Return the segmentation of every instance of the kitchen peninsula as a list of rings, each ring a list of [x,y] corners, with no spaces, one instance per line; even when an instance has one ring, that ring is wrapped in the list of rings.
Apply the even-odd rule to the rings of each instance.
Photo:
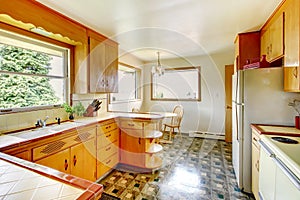
[[[44,176],[55,179],[58,183],[63,183],[75,190],[79,188],[77,192],[79,199],[91,199],[98,198],[101,194],[103,190],[102,186],[93,182],[106,175],[112,169],[121,163],[145,169],[152,170],[159,168],[162,163],[161,159],[154,155],[163,148],[155,142],[155,138],[161,137],[162,134],[159,130],[160,121],[163,117],[162,115],[143,113],[108,113],[95,117],[87,117],[64,123],[60,125],[50,125],[45,128],[36,129],[1,135],[0,146],[1,155],[0,160],[11,165],[16,165],[25,170],[33,171],[42,177]],[[133,159],[133,155],[138,155],[140,159]],[[137,146],[132,144],[137,142]],[[89,168],[89,170],[83,169]]]

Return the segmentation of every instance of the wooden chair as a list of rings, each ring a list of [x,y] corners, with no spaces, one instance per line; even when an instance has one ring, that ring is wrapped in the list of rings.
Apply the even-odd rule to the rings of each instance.
[[[169,134],[169,141],[171,141],[172,134],[174,133],[175,128],[177,128],[180,136],[182,139],[181,131],[180,129],[181,123],[183,116],[184,111],[183,110],[183,106],[181,105],[176,105],[173,110],[173,114],[174,113],[177,115],[173,117],[172,116],[170,123],[164,123],[164,131],[165,133],[167,126],[170,129]]]
[[[132,112],[140,112],[140,109],[138,108],[132,108]]]

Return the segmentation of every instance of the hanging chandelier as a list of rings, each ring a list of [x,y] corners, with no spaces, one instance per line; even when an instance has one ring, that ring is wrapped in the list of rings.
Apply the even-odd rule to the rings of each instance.
[[[161,64],[160,61],[160,52],[157,52],[158,56],[157,65],[152,67],[152,74],[160,76],[164,74],[164,69]]]

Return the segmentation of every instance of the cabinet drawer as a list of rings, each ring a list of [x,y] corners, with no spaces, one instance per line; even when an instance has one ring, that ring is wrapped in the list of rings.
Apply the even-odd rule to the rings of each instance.
[[[155,122],[144,122],[144,130],[151,130],[149,131],[155,130],[159,130],[159,123]]]
[[[109,132],[118,128],[117,124],[115,122],[113,123],[105,124],[101,125],[101,123],[98,128],[99,128],[98,134],[101,134]]]
[[[97,176],[98,178],[102,176],[106,173],[111,169],[115,167],[119,162],[119,154],[117,153],[113,155],[102,162],[98,162],[97,165]]]
[[[130,120],[121,120],[120,125],[121,123],[121,128],[124,129],[122,128],[129,129],[143,129],[143,122]]]
[[[115,129],[115,130],[108,132],[104,134],[99,135],[97,138],[97,148],[102,148],[114,142],[118,142],[119,140],[119,129]]]
[[[118,153],[119,149],[119,143],[117,142],[113,142],[115,143],[112,143],[104,147],[97,150],[97,160],[101,162],[105,162],[103,161],[105,160],[114,154]]]
[[[95,137],[96,133],[96,129],[94,128],[81,128],[74,131],[74,135],[71,136],[66,138],[56,140],[56,141],[34,148],[33,149],[33,161],[37,160],[44,157],[60,151],[67,148],[79,143],[86,141]]]

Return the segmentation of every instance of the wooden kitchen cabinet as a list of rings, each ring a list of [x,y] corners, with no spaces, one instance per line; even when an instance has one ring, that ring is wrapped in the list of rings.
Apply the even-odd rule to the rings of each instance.
[[[162,146],[155,143],[155,138],[159,138],[163,135],[159,130],[159,124],[160,124],[159,120],[155,121],[150,120],[146,120],[120,119],[119,123],[121,131],[120,142],[120,162],[124,164],[152,170],[159,168],[162,164],[162,160],[158,156],[154,155],[162,150]]]
[[[244,69],[244,65],[259,61],[260,59],[260,31],[256,31],[254,32],[242,33],[238,34],[235,40],[235,59],[234,66],[235,64],[234,70],[240,70]]]
[[[71,166],[71,174],[88,180],[94,181],[97,179],[96,174],[96,156],[95,158],[96,152],[96,147],[95,138],[92,139],[87,141],[71,147],[70,158]]]
[[[113,41],[106,38],[92,31],[88,31],[89,57],[89,89],[90,93],[112,93],[118,91],[118,44]]]
[[[290,0],[285,2],[284,12],[285,14],[285,27],[284,25],[285,35],[284,39],[285,47],[284,72],[284,91],[289,92],[300,92],[300,84],[299,63],[300,55],[299,51],[300,45],[300,33],[299,29],[300,23],[300,17],[299,12],[300,8],[300,4],[298,0]]]
[[[70,159],[70,149],[68,148],[52,155],[48,156],[37,161],[35,163],[43,165],[57,170],[66,173],[71,174],[70,167],[71,164]]]
[[[252,191],[255,197],[255,199],[259,199],[259,193],[258,195],[259,189],[259,162],[260,146],[258,143],[260,137],[259,134],[256,130],[252,129]]]
[[[284,13],[283,13],[276,18],[273,18],[267,25],[262,28],[261,33],[261,51],[260,55],[266,55],[266,59],[269,63],[283,56],[284,54]]]
[[[107,121],[99,124],[97,128],[97,177],[99,178],[103,176],[116,166],[119,162],[119,129],[116,122],[113,120],[109,120]]]
[[[80,128],[74,131],[64,133],[70,137],[61,138],[37,147],[32,149],[33,155],[33,161],[39,164],[41,164],[58,170],[67,173],[89,180],[94,181],[97,179],[96,174],[96,126],[91,125],[86,127]]]

